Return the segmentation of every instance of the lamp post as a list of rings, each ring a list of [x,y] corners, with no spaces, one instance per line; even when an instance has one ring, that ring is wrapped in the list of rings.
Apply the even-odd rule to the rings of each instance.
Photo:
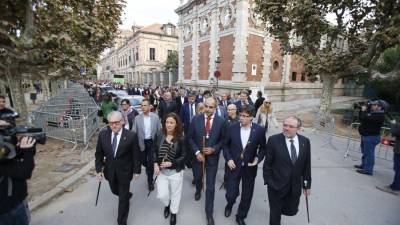
[[[219,70],[219,64],[221,63],[220,58],[221,57],[217,57],[215,61],[216,67],[216,69],[214,73],[214,76],[217,80],[216,85],[216,89],[218,89],[218,82],[220,75],[221,77],[221,72]]]

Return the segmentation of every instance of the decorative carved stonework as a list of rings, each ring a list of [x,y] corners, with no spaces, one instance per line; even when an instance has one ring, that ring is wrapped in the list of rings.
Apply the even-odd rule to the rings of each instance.
[[[208,33],[209,35],[210,27],[210,20],[208,16],[206,15],[202,17],[201,16],[199,25],[200,27],[200,34],[203,36],[207,35]]]
[[[192,25],[189,23],[185,25],[184,28],[184,40],[186,41],[190,41],[192,37]]]
[[[220,21],[222,25],[223,28],[230,28],[228,27],[232,26],[232,22],[234,18],[235,9],[234,8],[231,4],[226,4],[222,9],[221,13],[220,14]]]
[[[258,28],[262,27],[263,24],[261,20],[260,15],[256,13],[255,9],[256,7],[256,3],[254,2],[252,2],[249,9],[249,13],[252,24],[254,28]]]

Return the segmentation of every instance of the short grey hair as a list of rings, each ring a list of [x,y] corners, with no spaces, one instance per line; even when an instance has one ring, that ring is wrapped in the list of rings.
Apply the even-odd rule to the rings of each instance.
[[[111,111],[107,116],[107,120],[109,121],[111,117],[114,117],[120,120],[124,119],[123,118],[123,116],[121,112],[117,111]]]
[[[301,119],[296,116],[289,116],[287,117],[286,117],[284,121],[286,121],[288,119],[292,119],[297,121],[297,128],[300,128],[302,126],[302,122]]]

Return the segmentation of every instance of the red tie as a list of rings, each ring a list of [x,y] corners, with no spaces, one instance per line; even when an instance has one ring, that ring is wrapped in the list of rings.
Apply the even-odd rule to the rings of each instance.
[[[206,124],[205,131],[206,131],[206,135],[209,136],[209,134],[211,127],[211,116],[207,116]]]

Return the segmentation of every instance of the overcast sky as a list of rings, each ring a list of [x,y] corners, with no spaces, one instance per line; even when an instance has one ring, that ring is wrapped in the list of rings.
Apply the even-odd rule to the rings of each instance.
[[[149,25],[154,23],[158,23],[162,24],[170,22],[176,25],[178,21],[178,15],[174,12],[179,6],[181,0],[126,0],[126,6],[124,12],[122,16],[122,22],[123,24],[119,26],[124,29],[129,29],[134,23],[137,25],[144,26]]]

